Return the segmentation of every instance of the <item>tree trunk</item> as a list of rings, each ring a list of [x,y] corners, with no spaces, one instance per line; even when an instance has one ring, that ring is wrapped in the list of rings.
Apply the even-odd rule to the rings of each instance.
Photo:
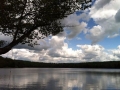
[[[13,47],[5,46],[7,47],[0,48],[0,55],[4,54],[11,50],[12,48]]]
[[[22,40],[30,35],[30,33],[38,27],[40,26],[38,25],[34,26],[27,32],[28,33],[22,34],[24,35],[19,38],[20,39],[14,40],[9,44],[2,48],[0,48],[0,55],[4,54],[11,50],[14,46],[18,45]]]

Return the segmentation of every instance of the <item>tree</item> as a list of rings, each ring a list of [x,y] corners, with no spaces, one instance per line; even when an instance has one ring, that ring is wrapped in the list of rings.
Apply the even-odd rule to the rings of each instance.
[[[93,1],[91,0],[3,0],[1,1],[0,2],[0,33],[11,37],[12,39],[12,41],[6,45],[5,46],[4,41],[1,40],[0,43],[0,55],[3,54],[7,53],[12,48],[16,45],[20,43],[22,44],[26,44],[26,43],[30,46],[38,45],[37,44],[37,40],[42,39],[47,36],[50,35],[55,35],[63,31],[63,27],[59,21],[59,20],[64,18],[73,13],[77,10],[83,10],[91,6],[88,4]]]

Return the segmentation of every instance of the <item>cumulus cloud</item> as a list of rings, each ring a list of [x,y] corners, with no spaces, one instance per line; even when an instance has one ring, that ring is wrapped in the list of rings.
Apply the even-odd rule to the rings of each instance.
[[[101,61],[106,59],[102,59],[99,57],[103,56],[106,57],[106,54],[105,56],[102,54],[106,53],[104,52],[104,48],[102,46],[98,45],[77,45],[77,47],[80,47],[82,51],[83,56],[84,54],[83,59],[84,59],[88,61],[98,61],[96,60]]]
[[[75,37],[80,34],[84,29],[85,31],[85,27],[88,25],[84,22],[81,22],[79,26],[68,28],[70,31],[70,32],[67,36],[68,39],[71,39]]]
[[[114,56],[117,56],[115,57],[120,58],[120,45],[118,45],[118,48],[113,50],[111,50]]]
[[[119,17],[120,1],[118,0],[97,0],[93,6],[90,10],[90,14],[89,14],[91,18],[93,18],[96,23],[98,24],[97,26],[93,26],[92,29],[89,30],[86,36],[87,38],[91,40],[93,44],[97,43],[98,42],[104,38],[105,37],[111,37],[118,36],[120,28]],[[104,7],[100,4],[104,3],[106,3],[102,5],[104,5]],[[116,19],[118,20],[116,23]]]
[[[75,60],[72,58],[74,58],[78,57],[77,52],[79,51],[75,51],[71,49],[73,48],[68,48],[68,44],[66,43],[65,42],[65,37],[64,37],[55,36],[51,37],[51,39],[46,40],[44,44],[42,44],[46,46],[47,45],[50,47],[46,49],[45,49],[41,47],[40,47],[39,50],[34,50],[36,49],[30,50],[32,49],[26,49],[25,47],[22,49],[14,49],[3,55],[5,57],[7,57],[16,59],[25,60],[36,61],[40,62],[38,61],[45,62],[60,62],[58,61],[62,62],[66,62],[68,60]],[[40,50],[40,49],[41,48],[43,49]]]
[[[41,45],[36,45],[33,47],[31,47],[26,44],[22,45],[24,44],[19,44],[13,48],[20,49],[26,49],[33,50],[40,51],[44,49],[46,50],[50,47],[48,43],[44,40],[40,40],[37,42]]]
[[[86,33],[86,38],[90,39],[92,42],[92,44],[94,44],[101,40],[105,37],[104,32],[105,32],[103,28],[102,30],[102,27],[99,25],[95,26],[87,32],[89,33],[87,35]]]
[[[82,13],[79,15],[75,14],[75,13],[68,16],[68,17],[61,20],[60,20],[62,25],[65,26],[75,26],[79,24],[79,20],[88,21],[90,17],[88,16],[88,12],[87,11]]]
[[[0,31],[0,40],[2,40],[6,42],[5,45],[9,43],[11,40],[12,42],[12,37],[8,36],[6,36],[2,33]]]
[[[34,61],[38,61],[39,55],[39,54],[34,52],[27,49],[13,49],[7,53],[1,56],[10,58],[15,59],[23,60],[32,61],[30,60]]]
[[[83,31],[83,33],[85,29],[86,31],[87,23],[83,21],[88,21],[89,19],[89,17],[87,13],[83,13],[79,15],[74,14],[70,15],[66,18],[62,20],[61,19],[61,24],[64,26],[69,26],[65,28],[64,29],[68,32],[70,32],[66,34],[66,36],[69,40],[70,39],[74,38]],[[83,20],[81,23],[80,20]]]
[[[116,22],[120,22],[120,9],[119,9],[115,16],[115,18]]]
[[[66,37],[67,33],[64,31],[59,33],[56,35],[59,37]]]
[[[105,61],[110,60],[108,61],[114,60],[118,60],[120,58],[119,55],[120,50],[119,48],[115,50],[110,50],[110,51],[105,49],[103,46],[99,45],[77,45],[78,49],[76,50],[71,49],[73,48],[68,47],[68,45],[65,41],[66,38],[65,37],[60,38],[59,36],[53,36],[52,38],[48,40],[49,45],[50,45],[48,49],[43,49],[39,51],[36,52],[36,50],[22,49],[14,49],[7,53],[2,56],[16,59],[25,60],[40,62],[48,62],[61,63],[65,63],[69,62],[73,63],[78,62],[83,62],[100,61]]]
[[[113,0],[97,0],[95,4],[95,8],[99,9],[102,8],[109,3],[111,3],[109,2]]]

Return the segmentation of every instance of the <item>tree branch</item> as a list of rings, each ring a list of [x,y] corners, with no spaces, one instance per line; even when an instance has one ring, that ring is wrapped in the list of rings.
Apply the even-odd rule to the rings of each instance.
[[[0,55],[3,54],[4,54],[11,50],[13,47],[21,42],[22,42],[22,40],[29,36],[31,33],[33,31],[39,27],[42,26],[46,26],[47,24],[40,24],[42,25],[39,24],[34,26],[29,30],[29,31],[24,34],[18,39],[13,41],[9,44],[2,48],[0,48]],[[49,25],[50,24],[48,24],[48,25]]]
[[[17,27],[17,29],[13,38],[13,41],[15,41],[19,30],[20,30],[21,24],[21,22],[23,18],[24,11],[26,6],[27,0],[26,0],[24,5],[23,10],[20,17]]]

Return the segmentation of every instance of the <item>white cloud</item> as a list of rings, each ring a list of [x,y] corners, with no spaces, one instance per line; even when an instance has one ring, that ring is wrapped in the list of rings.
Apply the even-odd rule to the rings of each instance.
[[[119,36],[119,34],[115,34],[113,35],[107,37],[109,38],[113,38]]]
[[[49,48],[47,49],[43,49],[38,51],[34,50],[22,49],[13,49],[13,53],[12,55],[12,51],[9,52],[3,55],[5,57],[13,58],[22,60],[27,60],[31,61],[44,62],[64,63],[69,62],[73,63],[74,62],[81,62],[98,61],[106,61],[110,60],[108,61],[116,60],[120,59],[119,55],[120,49],[112,50],[107,50],[103,47],[99,45],[77,45],[77,47],[80,47],[76,50],[72,50],[74,49],[68,47],[68,45],[65,41],[66,39],[65,37],[53,36],[54,37],[50,37],[52,38],[45,41],[49,43],[45,43],[45,44],[49,44]],[[13,57],[11,56],[13,55]]]
[[[22,49],[13,49],[13,52],[12,50],[9,52],[3,55],[5,57],[13,58],[14,56],[15,59],[26,60],[35,61],[50,62],[60,62],[58,61],[63,62],[67,62],[67,60],[74,60],[74,58],[78,57],[77,52],[79,51],[75,51],[71,49],[73,48],[68,48],[68,44],[64,42],[65,38],[65,37],[54,36],[50,39],[46,40],[44,44],[45,46],[47,45],[50,47],[46,49],[44,49],[44,48],[40,50],[40,49],[36,51],[34,48],[34,50]],[[13,55],[13,57],[11,56]]]
[[[95,7],[95,8],[99,9],[102,8],[109,3],[111,3],[109,2],[113,0],[96,0]]]
[[[6,35],[6,36],[2,33],[0,31],[0,40],[2,40],[6,42],[5,44],[10,43],[8,42],[12,41],[12,37]]]
[[[39,54],[34,52],[27,49],[13,49],[7,53],[1,56],[6,57],[8,57],[14,59],[24,60],[31,61],[38,61],[39,57]]]
[[[120,55],[120,45],[118,45],[118,48],[113,50],[111,50],[113,54],[116,58],[118,58],[119,61]]]
[[[95,6],[94,4],[93,6],[90,10],[90,15],[93,19],[94,17],[94,20],[107,19],[115,15],[118,10],[119,10],[120,6],[119,4],[120,2],[119,0],[107,0],[101,1],[103,0],[98,0],[95,2]],[[108,4],[104,5],[104,8],[101,4],[101,2],[105,2]],[[100,7],[98,10],[97,6],[101,6]],[[109,3],[107,2],[105,1],[109,1]],[[111,1],[111,2],[110,3],[110,1]]]
[[[98,42],[104,38],[105,37],[114,37],[119,35],[120,25],[119,21],[118,23],[119,19],[119,14],[120,4],[120,0],[97,0],[95,4],[90,10],[90,17],[94,19],[94,21],[98,24],[97,26],[93,26],[92,29],[91,28],[87,35],[87,38],[91,40],[93,44],[97,43]],[[116,19],[118,19],[117,23],[116,20]],[[100,4],[105,3],[102,5]]]
[[[115,18],[116,22],[120,22],[120,9],[119,9],[115,16]]]
[[[88,21],[90,17],[88,16],[88,12],[87,11],[85,12],[81,13],[83,14],[77,15],[75,13],[68,16],[68,17],[61,20],[61,24],[64,26],[75,26],[79,24],[79,20]]]
[[[104,32],[105,32],[103,28],[102,30],[102,27],[98,25],[96,26],[95,26],[87,32],[89,33],[87,35],[86,33],[86,38],[90,39],[92,42],[92,44],[94,44],[101,40],[105,37]]]
[[[78,37],[75,38],[78,40],[82,40],[82,38]]]
[[[19,44],[13,48],[20,49],[24,49],[22,48],[32,50],[40,51],[44,49],[46,50],[51,47],[49,45],[49,44],[46,40],[48,39],[46,38],[47,39],[43,39],[36,41],[39,42],[37,43],[41,45],[35,45],[34,47],[31,47],[26,44]]]
[[[80,34],[84,29],[85,31],[85,27],[88,25],[84,22],[83,22],[79,24],[79,26],[67,28],[71,31],[70,32],[67,36],[68,39],[71,39],[75,37]]]
[[[76,45],[81,48],[83,56],[83,60],[84,59],[87,61],[100,61],[104,60],[103,61],[107,59],[103,58],[105,59],[101,58],[102,55],[102,57],[106,57],[104,50],[104,48],[102,46],[98,45]]]
[[[75,37],[83,31],[83,33],[85,29],[86,30],[87,25],[84,21],[88,21],[89,20],[89,16],[88,15],[87,12],[83,13],[79,15],[74,14],[70,15],[66,18],[62,20],[61,21],[62,25],[65,26],[69,26],[64,28],[67,32],[70,32],[66,34],[66,37],[69,39],[71,39]],[[84,22],[79,22],[79,20],[84,20],[82,21]]]

